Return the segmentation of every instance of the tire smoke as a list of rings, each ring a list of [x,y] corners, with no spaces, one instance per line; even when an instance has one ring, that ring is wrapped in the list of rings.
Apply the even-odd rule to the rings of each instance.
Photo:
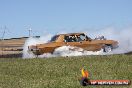
[[[123,29],[119,29],[121,30],[111,27],[110,28],[106,28],[102,30],[97,33],[98,32],[93,32],[94,35],[102,35],[106,37],[106,39],[108,39],[115,40],[119,42],[119,47],[118,48],[113,50],[111,53],[112,54],[117,54],[126,53],[132,51],[132,38],[131,40],[132,34],[132,27],[127,28]]]
[[[132,28],[131,27],[126,29],[118,30],[120,29],[113,28],[109,27],[111,28],[106,28],[102,30],[97,32],[93,31],[92,32],[88,32],[88,30],[85,30],[86,33],[90,38],[89,34],[92,35],[93,39],[98,36],[102,36],[103,35],[107,39],[115,40],[119,42],[119,46],[118,48],[113,50],[112,52],[108,53],[104,53],[103,50],[97,51],[96,52],[90,51],[84,51],[83,49],[75,47],[69,46],[63,46],[56,49],[55,50],[53,54],[48,53],[41,55],[37,56],[40,58],[49,57],[66,56],[74,56],[89,55],[101,55],[114,54],[118,54],[125,53],[131,51],[132,51],[132,38],[131,40],[132,34],[131,36],[132,32]],[[24,45],[23,50],[23,58],[34,58],[37,57],[30,52],[28,52],[28,46],[33,45],[44,43],[48,42],[51,38],[52,36],[51,34],[38,38],[31,38],[27,39]],[[73,52],[73,49],[77,49],[75,50]]]

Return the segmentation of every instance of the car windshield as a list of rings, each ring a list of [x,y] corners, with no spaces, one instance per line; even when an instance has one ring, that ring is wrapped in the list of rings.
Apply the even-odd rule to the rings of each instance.
[[[56,41],[59,36],[57,35],[56,35],[52,37],[50,41],[51,42],[52,42]]]

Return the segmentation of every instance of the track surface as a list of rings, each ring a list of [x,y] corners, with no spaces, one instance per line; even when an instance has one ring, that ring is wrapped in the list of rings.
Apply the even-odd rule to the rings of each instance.
[[[0,55],[0,58],[22,58],[22,53],[18,53],[20,54],[12,54]],[[123,54],[128,55],[132,55],[132,50],[131,52],[125,53]]]

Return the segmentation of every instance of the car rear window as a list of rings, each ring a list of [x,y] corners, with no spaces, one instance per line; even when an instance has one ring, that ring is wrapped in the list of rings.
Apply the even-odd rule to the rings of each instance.
[[[57,40],[59,36],[60,35],[56,35],[52,37],[50,41],[51,42],[53,42]]]

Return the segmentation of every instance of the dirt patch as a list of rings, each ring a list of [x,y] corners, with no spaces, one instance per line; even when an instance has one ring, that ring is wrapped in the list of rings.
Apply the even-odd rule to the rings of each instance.
[[[21,38],[14,38],[10,39],[0,40],[0,58],[9,58],[22,57],[23,46],[25,42],[25,40],[28,38],[23,37]]]

